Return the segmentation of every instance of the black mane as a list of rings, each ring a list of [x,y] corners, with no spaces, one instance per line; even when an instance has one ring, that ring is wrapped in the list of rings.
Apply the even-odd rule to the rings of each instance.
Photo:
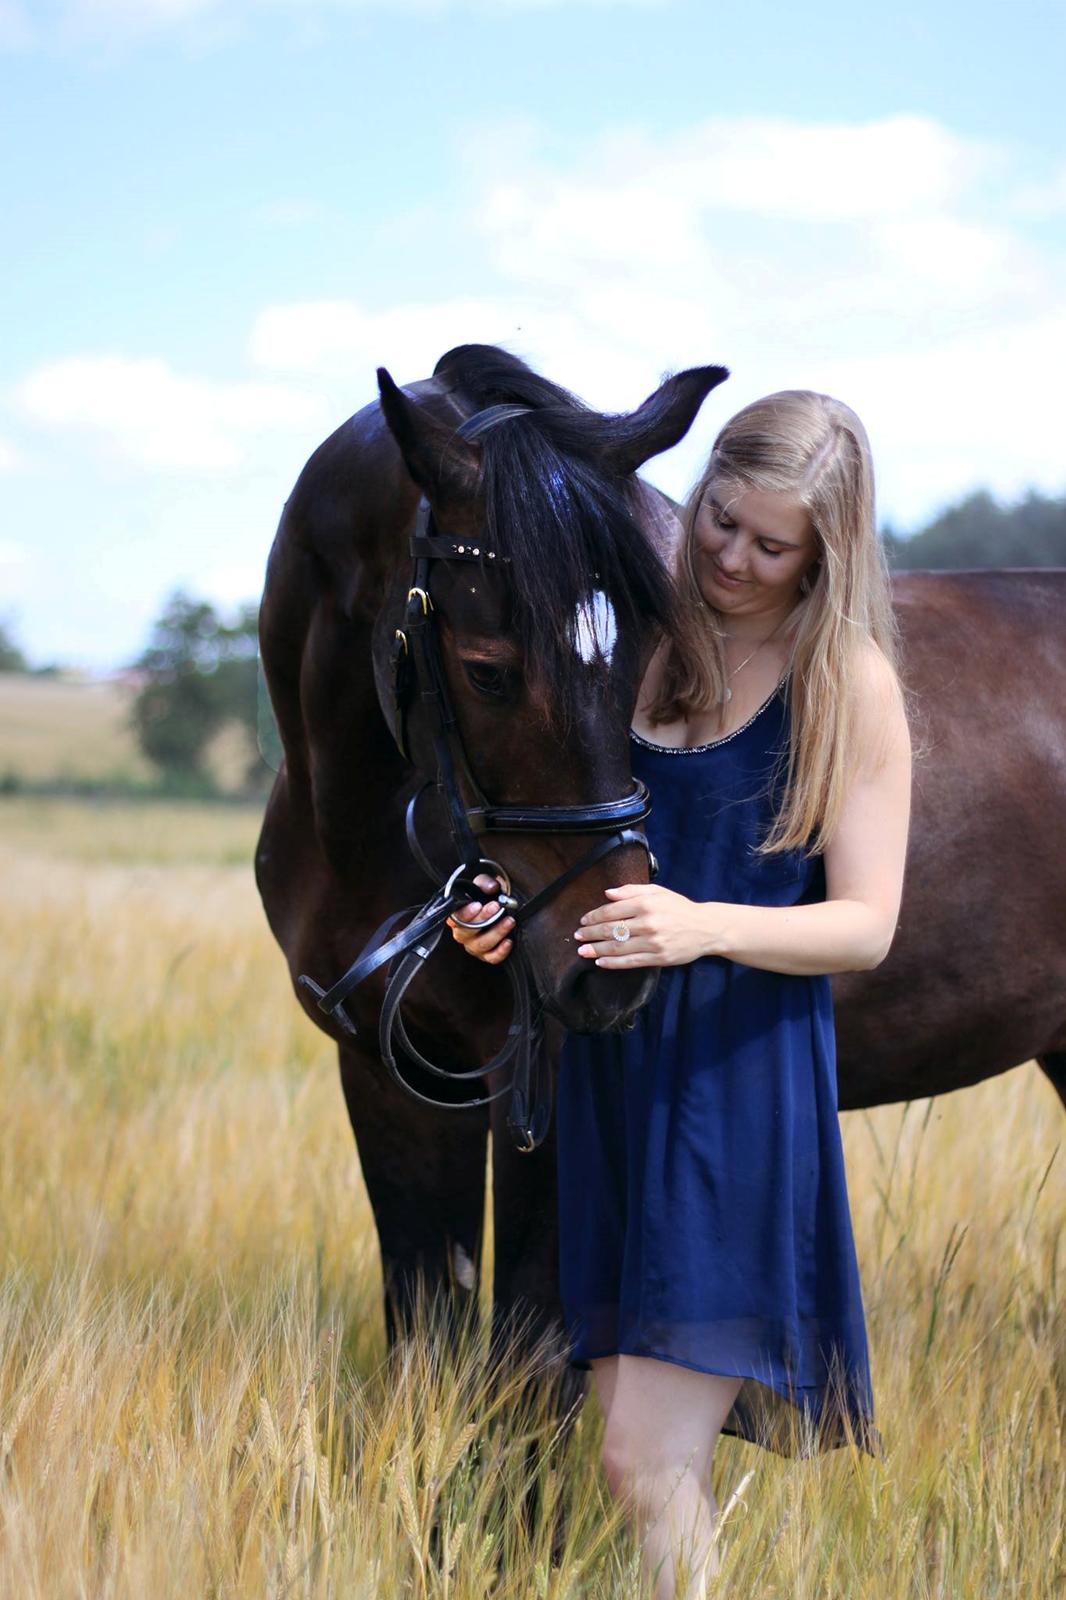
[[[466,344],[443,355],[433,372],[475,411],[500,402],[528,406],[530,413],[500,422],[480,438],[486,534],[491,547],[510,557],[513,626],[531,681],[544,690],[554,718],[568,725],[576,708],[578,683],[574,668],[574,610],[596,590],[603,590],[614,608],[620,633],[644,624],[672,632],[678,621],[678,599],[673,580],[635,516],[636,487],[606,470],[601,459],[611,421],[501,348]]]

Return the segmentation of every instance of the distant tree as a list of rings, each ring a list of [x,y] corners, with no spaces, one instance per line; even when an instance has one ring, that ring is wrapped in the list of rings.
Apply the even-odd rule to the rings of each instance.
[[[256,749],[257,719],[257,608],[252,604],[244,606],[233,624],[224,622],[209,602],[196,600],[180,591],[173,593],[153,627],[149,645],[135,664],[145,678],[131,708],[134,729],[143,752],[167,777],[208,781],[205,757],[212,738],[227,723],[236,722],[247,731],[252,751]],[[246,780],[249,787],[259,786],[262,766],[257,753],[249,763]]]
[[[30,670],[26,657],[15,641],[8,623],[0,618],[0,672],[13,673],[24,673]]]
[[[882,533],[889,563],[896,568],[1039,567],[1066,565],[1066,497],[1053,498],[1031,490],[1020,503],[1003,507],[986,490],[978,491],[942,512],[921,531],[903,538],[887,527]]]

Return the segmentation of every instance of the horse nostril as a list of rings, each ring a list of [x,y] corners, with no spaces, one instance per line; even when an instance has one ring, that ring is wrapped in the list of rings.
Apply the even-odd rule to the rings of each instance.
[[[636,1025],[640,1009],[650,997],[659,976],[654,969],[607,972],[581,963],[568,972],[549,1007],[572,1031],[587,1033],[627,1030]]]

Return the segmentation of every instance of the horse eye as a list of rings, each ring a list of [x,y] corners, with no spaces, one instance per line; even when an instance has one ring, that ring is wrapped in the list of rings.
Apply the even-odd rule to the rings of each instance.
[[[509,687],[507,670],[482,661],[463,661],[463,667],[468,680],[474,689],[485,696],[505,697]]]

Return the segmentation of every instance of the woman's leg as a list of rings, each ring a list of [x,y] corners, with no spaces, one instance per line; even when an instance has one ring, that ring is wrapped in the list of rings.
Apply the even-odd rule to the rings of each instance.
[[[704,1592],[700,1578],[717,1573],[719,1562],[711,1541],[718,1514],[710,1477],[711,1461],[721,1428],[744,1379],[700,1372],[654,1358],[621,1355],[593,1362],[593,1369],[606,1420],[603,1445],[603,1466],[613,1495],[623,1500],[643,1535],[643,1563],[654,1585],[654,1600],[694,1600]],[[687,1587],[678,1588],[674,1562],[683,1557],[688,1571]]]

